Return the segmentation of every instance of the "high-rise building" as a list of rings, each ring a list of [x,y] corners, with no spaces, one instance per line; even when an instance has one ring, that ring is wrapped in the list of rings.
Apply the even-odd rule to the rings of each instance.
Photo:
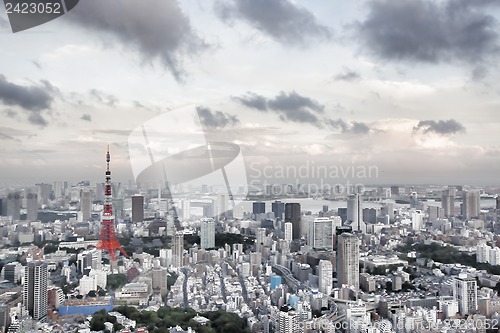
[[[7,330],[10,324],[9,307],[7,304],[0,304],[0,333],[4,333],[8,331]]]
[[[285,209],[285,205],[283,202],[279,201],[276,201],[272,203],[272,211],[274,214],[275,218],[282,220]]]
[[[167,268],[163,267],[156,267],[158,268],[153,268],[152,273],[152,285],[153,291],[158,292],[164,297],[167,293],[167,282],[168,272]]]
[[[318,271],[319,281],[319,291],[327,295],[330,295],[332,290],[333,284],[332,273],[333,275],[333,267],[331,262],[327,260],[320,260],[319,263],[318,267],[319,273]]]
[[[458,302],[460,314],[463,316],[469,314],[474,314],[477,310],[477,283],[476,278],[468,277],[466,273],[460,273],[453,281],[453,294],[454,300]]]
[[[298,315],[291,307],[287,306],[281,306],[278,316],[278,328],[277,333],[298,333],[303,331],[299,324]]]
[[[30,262],[25,268],[23,291],[23,303],[24,307],[35,321],[45,321],[47,314],[47,293],[48,273],[47,264],[42,262]]]
[[[287,241],[291,242],[293,237],[293,226],[291,222],[285,222],[284,225],[284,239]]]
[[[341,218],[337,216],[330,217],[332,218],[325,217],[321,217],[314,219],[310,225],[309,236],[309,244],[312,248],[317,249],[322,249],[332,251],[334,248],[334,236],[336,228],[341,225]]]
[[[264,228],[257,228],[255,232],[256,236],[256,243],[255,241],[256,249],[255,247],[256,252],[261,252],[263,248],[266,244],[266,229]]]
[[[12,220],[20,220],[20,213],[22,201],[21,194],[18,192],[12,192],[8,194],[7,198],[6,211],[6,215],[12,217]]]
[[[141,195],[134,195],[132,198],[132,221],[133,223],[142,222],[144,219],[144,197]]]
[[[462,191],[462,216],[466,221],[472,218],[479,217],[480,211],[480,194],[478,190],[472,190],[468,191]]]
[[[265,202],[254,202],[253,205],[253,215],[258,216],[259,214],[263,214],[266,212],[265,209]]]
[[[63,182],[61,181],[55,181],[54,184],[53,188],[54,192],[54,196],[56,200],[60,200],[62,198],[63,194]]]
[[[37,193],[40,206],[41,205],[47,205],[49,202],[51,198],[52,190],[52,185],[50,184],[41,183],[39,184],[35,184],[37,187],[38,191]]]
[[[425,215],[419,211],[413,211],[411,212],[412,228],[413,230],[418,231],[423,228],[424,225],[423,220]]]
[[[35,193],[28,193],[26,197],[27,221],[36,221],[38,218],[38,201],[37,194]]]
[[[363,213],[363,208],[362,199],[360,194],[357,193],[350,196],[347,200],[347,218],[348,224],[350,221],[353,231],[357,231],[366,232],[364,229],[363,216],[362,211]]]
[[[201,223],[200,240],[200,247],[204,249],[213,248],[215,247],[215,223],[213,219],[202,219]]]
[[[445,217],[453,217],[455,213],[455,195],[456,189],[453,187],[443,190],[442,195],[442,209],[443,207]]]
[[[179,232],[178,232],[174,235],[172,245],[172,264],[173,266],[178,268],[183,266],[184,241],[183,233]]]
[[[338,236],[337,255],[337,276],[338,286],[346,285],[351,286],[357,289],[359,288],[359,239],[353,234],[344,232]]]
[[[92,200],[91,191],[88,189],[82,189],[80,195],[80,208],[82,215],[82,222],[87,222],[91,220],[92,204]]]
[[[381,209],[381,215],[383,216],[388,215],[389,217],[389,221],[392,222],[394,221],[394,204],[392,203],[386,203]]]
[[[301,237],[302,232],[301,227],[301,213],[300,204],[298,203],[286,203],[285,206],[285,222],[291,222],[293,228],[292,232],[292,236],[293,240],[302,238]]]

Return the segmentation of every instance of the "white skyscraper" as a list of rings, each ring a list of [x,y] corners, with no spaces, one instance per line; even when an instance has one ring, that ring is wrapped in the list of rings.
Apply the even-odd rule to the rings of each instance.
[[[336,227],[341,225],[341,218],[337,216],[334,216],[330,218],[325,217],[317,218],[310,224],[309,239],[309,245],[315,249],[323,249],[327,250],[332,251],[334,247],[334,236]]]
[[[320,260],[318,268],[319,270],[318,274],[319,276],[319,290],[323,293],[327,295],[330,295],[332,290],[333,284],[332,275],[333,271],[333,267],[331,262],[327,260]]]
[[[460,314],[462,315],[471,314],[475,313],[477,309],[477,283],[476,278],[468,277],[466,273],[460,273],[459,276],[454,278],[453,283],[453,293],[454,299],[458,302]]]
[[[92,199],[91,192],[89,189],[85,189],[81,191],[80,198],[80,207],[82,214],[82,221],[85,222],[89,221],[91,219],[92,205]]]
[[[413,230],[418,231],[423,228],[424,224],[423,225],[424,214],[419,211],[413,211],[412,213],[411,211],[412,228]]]
[[[298,324],[298,314],[292,309],[284,305],[280,310],[278,316],[278,333],[296,333],[303,332],[301,328]]]
[[[172,264],[173,266],[178,268],[183,266],[183,262],[184,242],[184,235],[178,232],[174,235],[172,243]]]
[[[355,194],[350,196],[347,200],[347,220],[351,225],[353,231],[357,231],[366,232],[365,224],[363,221],[363,202],[360,194]]]
[[[474,217],[478,217],[480,212],[480,194],[478,190],[471,190],[469,191],[463,191],[462,196],[462,215],[465,220],[468,220]]]
[[[453,187],[442,191],[442,209],[443,207],[445,217],[450,217],[454,216],[455,204],[455,195],[456,189]]]
[[[338,286],[347,285],[352,286],[359,290],[359,239],[354,235],[350,233],[343,233],[338,237],[337,258],[337,276]]]
[[[284,224],[285,234],[285,240],[290,242],[292,241],[293,233],[293,224],[291,222],[287,222]]]
[[[202,219],[201,223],[200,240],[200,247],[203,249],[214,248],[215,246],[215,223],[213,219]]]
[[[37,321],[45,321],[47,315],[48,287],[47,285],[48,281],[48,272],[47,265],[42,262],[30,262],[25,268],[23,291],[23,305],[33,319]]]

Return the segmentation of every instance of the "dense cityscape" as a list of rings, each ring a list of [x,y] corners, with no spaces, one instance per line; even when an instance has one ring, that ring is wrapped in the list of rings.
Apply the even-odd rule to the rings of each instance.
[[[105,182],[92,185],[87,181],[71,184],[65,181],[1,190],[1,241],[0,326],[3,332],[171,332],[358,332],[369,333],[412,332],[497,332],[500,318],[500,245],[498,216],[500,201],[495,190],[462,186],[380,186],[347,188],[345,195],[324,191],[306,192],[312,186],[272,185],[247,194],[253,198],[228,209],[226,198],[205,184],[196,189],[182,185],[117,183],[111,182],[110,155],[108,150]]]

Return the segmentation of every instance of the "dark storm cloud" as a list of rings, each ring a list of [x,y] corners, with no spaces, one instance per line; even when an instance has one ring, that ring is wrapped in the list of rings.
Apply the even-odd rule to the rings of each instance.
[[[344,120],[340,118],[336,120],[330,119],[326,119],[326,124],[331,128],[336,129],[340,129],[342,133],[359,134],[365,134],[369,133],[370,129],[370,128],[366,123],[353,121],[354,122],[349,123]]]
[[[346,67],[345,67],[342,72],[341,72],[334,76],[334,79],[338,81],[356,81],[360,79],[361,79],[361,75],[357,72]]]
[[[207,127],[212,128],[220,128],[233,126],[239,124],[239,120],[236,116],[221,112],[222,111],[213,111],[206,107],[197,107],[197,111],[200,118],[202,124]]]
[[[26,110],[33,111],[39,111],[50,108],[54,98],[42,87],[33,85],[27,86],[19,85],[8,81],[5,76],[0,74],[0,100],[3,104],[11,106],[18,106]]]
[[[286,0],[229,0],[216,2],[215,7],[216,12],[221,19],[226,22],[230,22],[235,19],[242,19],[255,28],[270,36],[279,42],[284,44],[301,46],[315,40],[328,40],[331,34],[328,28],[318,23],[317,19],[312,13],[305,9],[297,6],[290,1]]]
[[[317,112],[323,112],[324,107],[316,101],[310,98],[300,95],[294,91],[288,93],[282,92],[273,99],[268,100],[268,104],[269,108],[280,111],[289,112],[302,110],[306,108],[310,109]]]
[[[90,114],[84,114],[81,116],[81,120],[82,120],[90,122],[92,121],[92,118]]]
[[[263,96],[252,92],[248,92],[245,96],[236,97],[232,98],[238,101],[245,106],[251,108],[256,109],[260,111],[267,111],[267,99]]]
[[[107,33],[115,37],[127,47],[137,50],[143,57],[145,63],[149,63],[158,58],[164,66],[172,73],[177,80],[182,80],[185,74],[182,64],[182,58],[187,55],[192,56],[205,49],[206,45],[201,38],[196,35],[191,26],[189,20],[182,11],[177,1],[173,0],[151,1],[120,0],[119,5],[114,1],[102,0],[86,0],[80,2],[78,6],[67,15],[68,19],[86,29],[94,31],[98,34]]]
[[[424,133],[434,133],[442,135],[450,135],[465,132],[465,127],[454,119],[450,119],[448,120],[441,120],[437,121],[433,120],[424,120],[419,122],[417,126],[413,128],[413,133],[420,131]]]
[[[369,10],[366,19],[357,25],[357,32],[363,45],[374,54],[384,59],[414,61],[430,63],[438,63],[444,61],[455,60],[473,63],[481,62],[491,54],[498,51],[498,33],[497,26],[498,22],[488,11],[487,5],[499,5],[498,1],[487,0],[481,1],[443,1],[439,2],[428,0],[372,0],[368,6]]]
[[[94,98],[99,102],[106,105],[113,107],[115,106],[115,104],[119,102],[118,98],[112,94],[108,94],[100,90],[96,89],[91,89],[89,93]]]
[[[309,123],[319,127],[321,127],[320,120],[316,113],[324,113],[324,106],[315,100],[301,95],[293,91],[287,93],[282,91],[278,95],[272,98],[267,98],[261,95],[251,92],[249,92],[245,95],[233,98],[245,106],[262,111],[271,111],[278,114],[281,120],[288,122]]]

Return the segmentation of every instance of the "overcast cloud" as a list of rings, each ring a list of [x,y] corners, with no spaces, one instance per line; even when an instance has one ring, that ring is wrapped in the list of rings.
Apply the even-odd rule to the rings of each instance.
[[[329,40],[332,36],[329,28],[319,23],[314,15],[306,9],[288,0],[276,0],[272,1],[262,0],[227,0],[225,1],[217,1],[215,7],[216,12],[223,21],[230,22],[237,20],[242,20],[279,42],[288,45],[293,45],[302,46],[313,41]]]
[[[405,0],[373,0],[368,3],[368,15],[357,26],[357,33],[365,49],[383,59],[392,60],[414,61],[428,63],[438,63],[452,60],[474,64],[482,61],[498,51],[498,20],[491,15],[487,5],[494,5],[495,1],[461,1]]]

